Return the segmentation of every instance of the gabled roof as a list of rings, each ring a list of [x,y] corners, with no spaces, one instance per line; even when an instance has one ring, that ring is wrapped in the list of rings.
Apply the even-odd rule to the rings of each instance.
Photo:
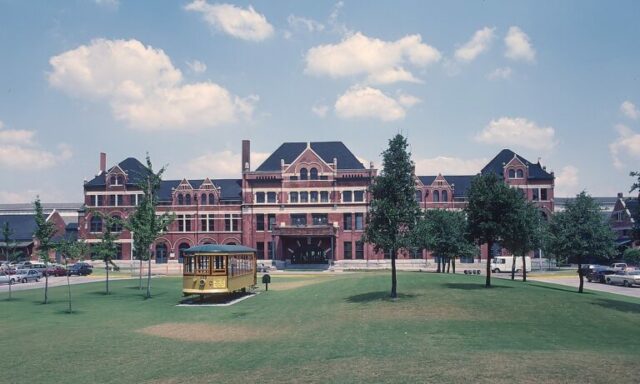
[[[493,172],[502,178],[504,166],[507,164],[515,157],[528,167],[529,179],[546,180],[552,180],[555,178],[550,173],[543,169],[540,163],[532,163],[508,149],[502,149],[481,171],[482,174]]]
[[[211,181],[216,188],[220,188],[220,200],[226,201],[233,200],[242,200],[242,179],[215,179]],[[172,191],[181,184],[183,180],[165,180],[161,182],[158,196],[160,201],[172,201]],[[187,181],[192,185],[198,187],[199,187],[205,179],[195,179]]]
[[[365,169],[364,165],[358,160],[355,156],[342,142],[337,141],[335,142],[313,142],[309,143],[310,148],[328,164],[332,164],[334,158],[337,159],[338,169]],[[256,170],[258,172],[280,171],[281,160],[284,160],[285,164],[291,164],[307,147],[307,142],[291,142],[284,143],[263,162]]]
[[[147,173],[146,165],[145,167],[140,161],[133,157],[129,157],[116,165],[127,174],[127,180],[126,184],[134,186],[138,184]],[[102,186],[106,185],[106,172],[102,172],[84,185],[88,186]]]
[[[442,177],[451,185],[453,186],[453,195],[456,197],[460,197],[465,196],[470,185],[474,175],[443,175]],[[437,176],[418,176],[421,182],[426,186],[431,185]]]
[[[37,226],[34,214],[18,214],[16,215],[0,215],[0,228],[4,227],[5,223],[8,223],[13,233],[10,238],[13,241],[31,241],[36,230]]]

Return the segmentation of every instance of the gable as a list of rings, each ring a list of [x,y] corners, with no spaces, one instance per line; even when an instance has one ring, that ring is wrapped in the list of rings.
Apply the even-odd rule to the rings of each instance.
[[[265,160],[256,170],[256,172],[277,172],[281,171],[281,163],[283,160],[286,165],[292,164],[309,146],[317,155],[321,159],[327,164],[332,164],[335,158],[337,161],[338,169],[358,170],[366,168],[364,166],[342,142],[313,142],[309,143],[303,142],[298,142],[284,143]]]
[[[309,169],[314,168],[318,169],[318,173],[329,173],[334,170],[317,154],[309,147],[308,147],[290,164],[284,172],[287,173],[292,173],[296,174],[299,173],[301,168],[305,168]]]

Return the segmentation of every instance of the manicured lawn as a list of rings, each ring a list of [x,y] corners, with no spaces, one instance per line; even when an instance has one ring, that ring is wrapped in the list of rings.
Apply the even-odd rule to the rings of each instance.
[[[640,358],[640,301],[603,293],[578,294],[559,286],[494,279],[495,289],[483,289],[483,277],[424,273],[400,273],[399,280],[400,299],[395,303],[386,299],[390,281],[386,273],[286,277],[275,276],[269,290],[230,307],[187,308],[174,306],[181,299],[179,278],[153,279],[154,299],[144,301],[135,280],[113,282],[113,295],[103,296],[103,282],[73,286],[76,314],[66,314],[66,287],[51,289],[52,304],[41,305],[42,291],[16,291],[14,301],[6,301],[7,294],[0,296],[0,321],[1,329],[0,382],[69,383],[105,382],[202,383],[362,382],[541,383],[638,383]]]

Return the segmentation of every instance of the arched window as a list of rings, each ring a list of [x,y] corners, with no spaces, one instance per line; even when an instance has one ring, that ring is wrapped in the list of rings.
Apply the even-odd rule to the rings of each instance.
[[[118,215],[113,215],[112,218],[114,220],[111,227],[111,231],[114,232],[121,232],[123,228],[121,217]]]
[[[91,218],[90,225],[90,232],[102,232],[102,229],[103,221],[101,217],[96,215]]]
[[[523,171],[522,169],[518,169],[516,172],[516,178],[523,178],[524,176]]]
[[[440,196],[439,191],[435,190],[433,193],[433,202],[439,202],[440,200]]]
[[[180,205],[184,205],[183,195],[182,194],[178,194],[177,199],[177,204]]]
[[[207,197],[205,193],[202,193],[201,195],[200,204],[202,205],[206,205],[207,203]]]
[[[508,172],[508,177],[511,178],[515,178],[515,170],[513,169],[509,169]]]
[[[208,204],[210,205],[214,205],[215,203],[215,197],[213,193],[210,193],[209,195],[209,199]]]
[[[308,170],[306,168],[302,168],[300,171],[300,180],[307,180],[308,178]]]
[[[236,242],[231,241],[231,242],[226,243],[226,245],[236,245]]]
[[[318,178],[318,170],[315,168],[311,168],[310,171],[310,179],[313,180],[317,180]]]
[[[110,178],[110,185],[115,185],[117,180],[116,181],[116,176],[114,175],[113,174]]]
[[[422,202],[422,194],[420,190],[417,190],[415,194],[416,200],[416,201],[421,202]]]
[[[191,196],[190,194],[186,194],[185,197],[185,205],[190,205],[192,204],[191,200]]]
[[[118,175],[116,179],[118,185],[123,185],[124,183],[124,177],[122,175]]]
[[[186,249],[190,248],[190,245],[187,243],[181,243],[178,248],[178,260],[181,264],[182,263],[184,254],[183,253]]]
[[[448,200],[448,192],[445,190],[444,189],[441,193],[441,199],[443,202],[447,202]]]
[[[168,250],[167,246],[165,243],[161,243],[156,245],[156,253],[155,251],[156,264],[165,263],[167,262]]]

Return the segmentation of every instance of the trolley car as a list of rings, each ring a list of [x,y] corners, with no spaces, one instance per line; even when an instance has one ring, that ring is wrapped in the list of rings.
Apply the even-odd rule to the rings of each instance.
[[[229,293],[239,291],[245,291],[256,285],[257,281],[256,269],[256,250],[244,246],[207,244],[189,248],[183,251],[183,295],[208,295]]]

